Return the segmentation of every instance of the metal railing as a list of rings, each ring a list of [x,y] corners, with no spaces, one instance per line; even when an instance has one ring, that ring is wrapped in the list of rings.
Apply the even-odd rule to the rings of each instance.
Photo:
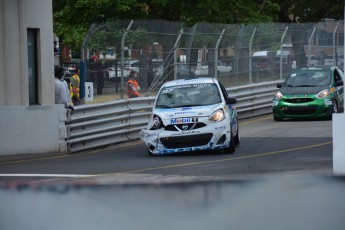
[[[77,106],[73,112],[68,113],[66,125],[67,129],[67,150],[71,153],[126,142],[128,142],[139,139],[139,131],[146,126],[151,112],[155,97],[143,97],[132,99],[121,99],[111,102],[97,104]],[[237,87],[227,88],[229,95],[237,98],[236,108],[238,109],[239,119],[242,119],[271,113],[271,101],[277,89],[276,85],[282,80],[274,81],[257,84],[251,84]]]

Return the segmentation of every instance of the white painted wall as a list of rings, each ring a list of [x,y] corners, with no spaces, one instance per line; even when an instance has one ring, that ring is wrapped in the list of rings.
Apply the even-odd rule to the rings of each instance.
[[[345,122],[345,114],[338,113],[340,114],[333,114],[332,125],[333,131],[333,170],[334,174],[339,175],[345,175],[345,138],[344,134]]]
[[[65,142],[66,134],[65,119],[66,121],[66,111],[62,105],[55,105],[54,84],[54,60],[53,43],[54,39],[53,30],[52,0],[0,0],[0,155],[25,154],[31,154],[47,152],[66,151],[66,146]],[[38,40],[38,95],[40,105],[29,106],[28,58],[27,49],[27,28],[39,29]]]
[[[0,147],[1,145],[0,155],[9,155],[18,154],[54,152],[65,152],[66,150],[65,138],[67,137],[67,130],[65,124],[66,118],[66,110],[62,104],[60,105],[36,106],[1,106],[0,109]]]
[[[53,73],[54,61],[53,42],[54,34],[53,36],[52,0],[0,0],[0,45],[1,49],[0,56],[0,106],[29,106],[29,100],[27,47],[27,29],[32,28],[39,29],[39,49],[38,58],[39,64],[38,68],[39,76],[39,101],[41,105],[45,105],[54,104],[54,96]]]

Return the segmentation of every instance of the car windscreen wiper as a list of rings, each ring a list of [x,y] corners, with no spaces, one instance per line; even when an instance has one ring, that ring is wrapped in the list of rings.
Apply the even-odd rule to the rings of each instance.
[[[173,108],[171,107],[166,105],[162,105],[158,104],[157,103],[156,108]]]
[[[304,84],[306,85],[298,85],[294,87],[314,87],[316,85],[310,85]]]

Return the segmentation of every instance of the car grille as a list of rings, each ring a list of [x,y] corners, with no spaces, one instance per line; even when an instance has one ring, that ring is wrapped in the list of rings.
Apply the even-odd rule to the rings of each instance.
[[[191,123],[187,124],[181,124],[167,125],[165,128],[166,131],[182,131],[198,129],[206,126],[206,124],[202,123]]]
[[[284,101],[290,103],[306,103],[311,102],[314,100],[311,98],[293,98],[289,99],[285,99]]]
[[[287,115],[309,115],[314,114],[318,107],[316,106],[289,106],[284,110],[282,110],[283,113]]]
[[[160,140],[165,147],[169,149],[176,148],[182,148],[198,146],[202,146],[208,144],[211,139],[213,135],[212,133],[207,133],[205,134],[201,134],[186,136],[180,136],[172,137],[160,138]]]

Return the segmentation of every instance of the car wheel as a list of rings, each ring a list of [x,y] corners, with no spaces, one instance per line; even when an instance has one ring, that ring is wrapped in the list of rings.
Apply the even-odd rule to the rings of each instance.
[[[282,121],[284,119],[274,116],[273,117],[274,121]]]
[[[334,100],[332,104],[332,113],[338,113],[338,106],[337,101]]]
[[[237,128],[236,135],[234,137],[234,141],[235,145],[239,145],[240,143],[240,137],[239,130],[238,121],[237,124]]]
[[[225,149],[224,150],[225,153],[230,153],[230,154],[235,152],[235,142],[234,138],[232,134],[232,132],[230,132],[230,134],[231,138],[229,147],[228,147]]]
[[[155,156],[149,148],[147,150],[149,155],[151,156]]]

